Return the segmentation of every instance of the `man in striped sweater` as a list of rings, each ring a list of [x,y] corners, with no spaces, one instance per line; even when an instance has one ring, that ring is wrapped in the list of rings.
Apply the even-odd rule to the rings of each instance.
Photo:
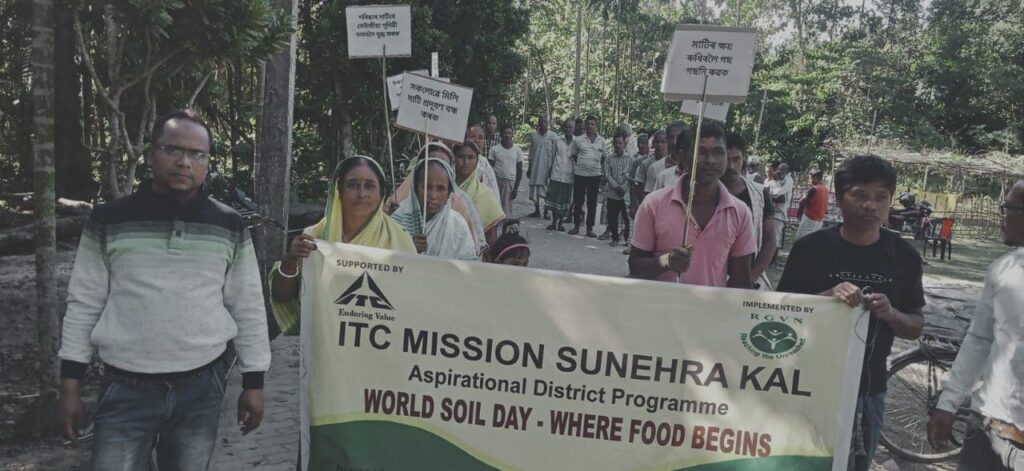
[[[214,447],[227,367],[223,359],[228,340],[234,342],[243,379],[243,391],[238,401],[238,422],[245,434],[259,426],[263,413],[263,377],[271,362],[266,317],[257,262],[248,230],[237,212],[211,198],[203,186],[214,145],[208,126],[189,111],[177,111],[156,121],[146,158],[152,170],[153,181],[144,182],[136,193],[97,207],[89,218],[80,242],[68,290],[68,308],[63,322],[60,415],[65,434],[75,440],[85,417],[78,389],[95,352],[106,366],[96,407],[93,469],[147,469],[155,447],[159,469],[206,470]]]

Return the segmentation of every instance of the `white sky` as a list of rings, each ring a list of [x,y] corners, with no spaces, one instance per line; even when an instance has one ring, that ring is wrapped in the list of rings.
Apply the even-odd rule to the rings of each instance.
[[[795,33],[795,29],[788,23],[785,28],[781,30],[769,33],[766,32],[768,43],[774,46],[792,37]],[[878,11],[879,8],[877,0],[867,0],[862,2],[862,0],[843,0],[844,3],[857,9],[864,3],[866,9],[870,11]],[[922,19],[926,16],[933,0],[920,0],[922,12]],[[726,2],[733,2],[736,0],[726,0]]]

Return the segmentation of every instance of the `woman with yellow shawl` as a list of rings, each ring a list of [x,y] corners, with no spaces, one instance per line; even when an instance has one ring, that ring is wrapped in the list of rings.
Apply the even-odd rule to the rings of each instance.
[[[369,157],[355,156],[344,160],[339,164],[333,179],[324,217],[316,225],[306,228],[303,233],[294,239],[282,261],[276,263],[269,277],[273,314],[283,334],[294,335],[298,332],[300,311],[299,306],[300,262],[316,249],[315,239],[414,253],[416,249],[412,239],[401,226],[384,213],[383,204],[386,194],[384,174],[378,163]]]
[[[486,187],[482,184],[477,176],[477,167],[479,155],[479,150],[474,142],[467,141],[462,144],[456,145],[453,150],[454,156],[454,166],[458,185],[471,199],[482,223],[487,241],[489,246],[493,244],[496,239],[497,227],[506,217],[499,204],[496,196]]]

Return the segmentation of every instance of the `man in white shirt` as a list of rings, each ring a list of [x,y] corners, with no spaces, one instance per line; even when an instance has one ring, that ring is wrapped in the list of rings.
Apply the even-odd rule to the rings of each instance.
[[[972,413],[959,459],[958,469],[962,471],[1024,471],[1024,328],[1024,248],[1024,201],[1024,179],[1014,185],[1001,208],[1004,216],[1004,243],[1018,249],[1001,257],[991,264],[985,279],[984,289],[967,334],[928,424],[928,439],[936,450],[946,449],[950,439],[952,426],[957,410],[970,395]]]
[[[496,116],[490,115],[487,120],[486,124],[485,137],[486,141],[485,146],[480,149],[484,156],[488,156],[491,148],[500,145],[500,134],[498,131],[498,124]]]
[[[467,128],[465,139],[475,143],[480,151],[482,158],[478,159],[477,171],[480,182],[492,192],[496,198],[500,194],[494,170],[487,158],[490,149],[486,147],[486,140],[484,131],[482,127],[478,125],[472,125]]]
[[[626,156],[630,156],[637,155],[639,152],[638,136],[632,133],[632,129],[629,124],[622,122],[616,128],[616,135],[621,134],[626,136],[626,144],[624,152]]]
[[[789,173],[789,168],[787,164],[783,163],[775,167],[770,164],[768,173],[769,181],[764,185],[768,188],[775,209],[772,217],[775,221],[776,240],[779,248],[783,246],[783,237],[786,224],[788,221],[788,211],[790,206],[794,184],[793,178]]]
[[[745,178],[756,183],[763,185],[765,184],[765,180],[761,172],[761,158],[758,156],[750,156],[747,166],[747,171]]]
[[[549,181],[551,177],[550,172],[557,150],[559,135],[549,129],[549,117],[543,113],[538,119],[538,124],[536,130],[531,136],[528,151],[529,164],[527,175],[529,182],[530,200],[534,202],[535,211],[526,217],[541,217],[542,200],[546,198]]]
[[[563,220],[571,211],[574,176],[574,164],[570,157],[570,148],[574,137],[574,120],[570,118],[563,122],[563,134],[556,142],[556,151],[550,171],[549,190],[545,202],[545,208],[552,212],[552,223],[546,229],[561,231],[565,230]]]
[[[665,131],[659,130],[653,135],[653,143],[655,158],[656,160],[648,165],[644,181],[644,195],[651,193],[655,190],[660,173],[670,167],[675,167],[676,163],[674,156],[670,153],[667,138]]]
[[[585,134],[575,137],[570,148],[570,154],[575,164],[574,179],[574,193],[573,198],[575,227],[567,233],[571,235],[578,235],[580,230],[584,200],[587,206],[586,225],[586,237],[598,237],[593,231],[596,217],[597,198],[603,172],[602,162],[607,152],[605,140],[597,132],[596,118],[588,115],[585,122]]]
[[[512,218],[512,202],[516,197],[517,191],[522,178],[524,154],[521,148],[513,143],[513,131],[511,127],[506,127],[501,133],[501,139],[500,144],[491,148],[489,152],[489,158],[494,164],[494,168],[497,179],[501,205],[507,217]]]
[[[673,186],[684,172],[678,165],[677,166],[665,169],[659,173],[654,186],[654,190],[656,191],[664,188]],[[678,156],[674,159],[678,162],[682,162],[685,156]],[[681,151],[677,150],[677,154]]]
[[[654,187],[654,191],[669,187],[673,187],[681,176],[688,171],[688,168],[684,168],[684,164],[693,160],[692,149],[687,150],[678,146],[673,146],[670,154],[670,158],[665,160],[666,168],[658,173]],[[677,141],[681,140],[677,136]],[[674,162],[674,167],[670,164]]]

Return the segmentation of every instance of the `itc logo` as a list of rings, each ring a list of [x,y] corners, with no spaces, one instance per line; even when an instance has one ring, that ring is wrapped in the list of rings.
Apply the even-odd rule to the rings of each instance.
[[[388,310],[394,310],[394,307],[382,292],[377,284],[369,274],[364,271],[362,275],[343,292],[334,302],[335,304],[346,305],[354,305],[360,307],[365,307],[368,301],[371,308]]]

